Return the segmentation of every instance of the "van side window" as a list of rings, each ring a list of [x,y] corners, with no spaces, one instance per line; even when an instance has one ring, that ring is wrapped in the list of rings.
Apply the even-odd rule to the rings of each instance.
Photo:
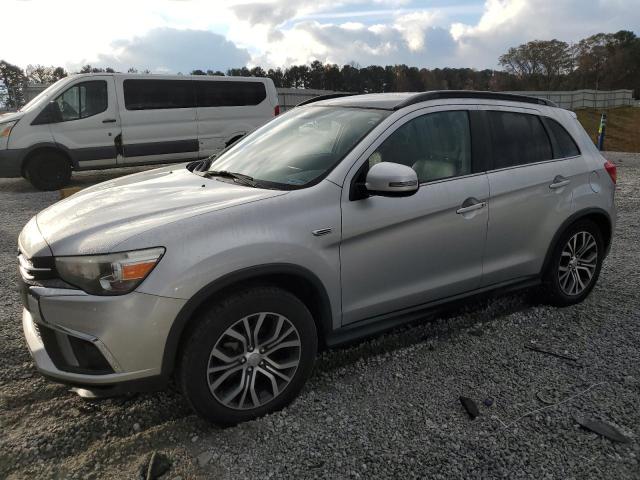
[[[421,183],[446,178],[465,175],[472,173],[471,158],[471,140],[468,111],[455,111],[437,112],[421,116],[411,120],[401,126],[387,138],[369,158],[369,167],[380,162],[391,162],[403,164],[413,168],[416,172]]]
[[[193,86],[193,82],[189,80],[158,80],[136,79],[128,79],[123,82],[125,105],[126,110],[149,110],[160,109],[195,108],[195,92]]]
[[[553,143],[553,159],[571,157],[580,155],[580,151],[576,143],[563,126],[556,121],[544,116],[543,121],[549,132]]]
[[[244,82],[220,80],[221,81],[195,81],[197,94],[197,103],[198,107],[248,106],[259,105],[266,97],[266,90],[264,84],[260,82]]]
[[[79,83],[68,89],[56,98],[55,102],[60,113],[60,121],[67,121],[76,120],[89,117],[103,112],[107,109],[108,103],[107,85],[106,81],[100,80]]]
[[[512,112],[496,111],[488,111],[487,114],[492,135],[492,146],[493,168],[496,169],[533,163],[553,159],[551,143],[538,115]]]

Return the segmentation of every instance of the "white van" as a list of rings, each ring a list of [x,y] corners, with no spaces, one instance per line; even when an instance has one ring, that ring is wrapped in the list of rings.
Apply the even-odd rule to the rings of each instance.
[[[170,163],[204,158],[216,153],[279,114],[277,92],[271,79],[250,77],[173,76],[99,73],[68,76],[52,85],[17,112],[0,116],[0,177],[26,177],[37,189],[56,190],[69,182],[72,170],[85,170],[162,163]]]

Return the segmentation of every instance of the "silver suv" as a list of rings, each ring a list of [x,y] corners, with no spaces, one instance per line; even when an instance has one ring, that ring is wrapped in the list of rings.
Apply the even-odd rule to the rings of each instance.
[[[594,286],[614,232],[616,167],[601,156],[572,113],[543,100],[496,93],[443,91],[422,93],[376,94],[317,99],[278,117],[211,160],[151,170],[93,186],[42,211],[26,225],[19,238],[24,333],[38,369],[53,380],[75,385],[83,395],[112,395],[123,391],[159,389],[174,377],[194,410],[215,423],[234,424],[284,407],[295,397],[311,372],[318,348],[329,347],[424,317],[432,307],[490,290],[541,285],[546,301],[561,307],[583,301]]]

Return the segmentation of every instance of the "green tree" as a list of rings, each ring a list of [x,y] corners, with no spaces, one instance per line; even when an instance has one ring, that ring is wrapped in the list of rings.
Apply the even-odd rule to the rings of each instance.
[[[520,81],[521,87],[536,89],[540,88],[551,89],[555,87],[562,76],[570,72],[573,66],[573,59],[571,50],[566,42],[554,39],[549,41],[536,40],[511,48],[499,58],[500,65],[509,73],[516,76]]]
[[[0,59],[0,81],[4,86],[6,91],[4,100],[3,101],[5,108],[12,109],[19,109],[24,103],[24,88],[27,80],[23,70],[19,67]]]
[[[47,67],[40,65],[28,65],[25,72],[28,82],[44,84],[51,84],[68,75],[62,67],[52,67],[54,66]]]

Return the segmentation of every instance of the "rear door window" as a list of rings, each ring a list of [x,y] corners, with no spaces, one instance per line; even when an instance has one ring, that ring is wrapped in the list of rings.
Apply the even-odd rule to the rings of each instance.
[[[151,110],[160,109],[195,108],[195,92],[193,84],[194,82],[190,80],[159,80],[137,79],[128,79],[123,81],[125,104],[126,110]]]
[[[580,155],[580,151],[576,143],[566,129],[556,121],[547,117],[543,120],[549,132],[553,143],[553,155],[554,159],[571,157]]]
[[[492,137],[492,148],[493,168],[498,169],[549,160],[553,158],[550,140],[538,115],[513,112],[499,111],[487,111],[487,115]]]
[[[266,90],[264,84],[260,82],[250,82],[228,81],[224,80],[216,81],[202,81],[196,80],[194,82],[196,86],[198,107],[215,107],[238,106],[252,106],[260,104],[266,97]]]

